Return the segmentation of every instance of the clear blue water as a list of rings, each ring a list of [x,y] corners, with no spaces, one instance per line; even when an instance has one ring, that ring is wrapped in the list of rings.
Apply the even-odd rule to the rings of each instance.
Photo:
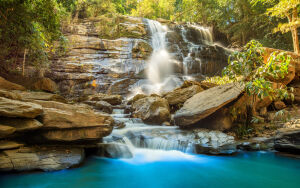
[[[268,188],[272,187],[285,188],[300,188],[300,160],[278,156],[273,153],[264,153],[260,152],[242,153],[235,156],[226,157],[198,155],[189,155],[173,151],[172,152],[147,150],[138,152],[134,158],[126,160],[110,159],[95,157],[90,158],[81,168],[58,171],[59,172],[42,172],[25,174],[9,175],[0,175],[0,188],[13,188],[17,187],[24,188],[28,187],[39,188],[114,188],[182,188],[196,187],[199,188],[203,187],[208,188],[216,187],[229,188],[241,187],[242,188],[257,188],[261,187]]]

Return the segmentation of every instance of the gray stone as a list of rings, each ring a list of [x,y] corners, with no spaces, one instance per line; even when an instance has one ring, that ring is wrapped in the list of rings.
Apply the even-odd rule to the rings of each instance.
[[[179,126],[184,127],[191,125],[205,118],[235,99],[242,93],[243,87],[236,83],[232,83],[230,84],[222,85],[206,90],[195,95],[191,98],[186,101],[181,109],[177,111],[174,117],[175,124]]]
[[[287,152],[291,153],[300,154],[300,129],[282,129],[284,130],[279,130],[275,138],[275,144],[274,146],[277,151]]]
[[[34,147],[30,148],[28,147],[12,150],[8,150],[0,152],[0,171],[10,171],[14,170],[19,171],[26,171],[35,170],[52,171],[59,170],[69,168],[78,165],[83,161],[84,157],[84,150],[77,148],[70,148],[66,147],[62,148],[52,147]]]
[[[170,112],[169,105],[167,100],[160,97],[147,97],[140,99],[136,101],[132,104],[132,113],[133,117],[137,118],[141,118],[144,122],[154,124],[162,124],[163,122],[170,121]]]

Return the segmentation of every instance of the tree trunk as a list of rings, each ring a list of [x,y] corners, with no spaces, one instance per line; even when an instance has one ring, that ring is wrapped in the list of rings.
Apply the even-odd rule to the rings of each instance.
[[[299,45],[299,41],[298,36],[297,26],[292,26],[291,28],[292,36],[293,40],[294,52],[298,54],[300,53]],[[298,13],[297,8],[294,8],[293,11],[292,18],[292,22],[296,22],[298,18]]]
[[[26,57],[27,49],[25,49],[24,52],[24,54],[22,66],[22,75],[24,78],[25,74],[25,67]]]
[[[298,28],[294,27],[291,29],[293,41],[294,51],[295,53],[300,54],[299,44],[298,33],[297,29]]]

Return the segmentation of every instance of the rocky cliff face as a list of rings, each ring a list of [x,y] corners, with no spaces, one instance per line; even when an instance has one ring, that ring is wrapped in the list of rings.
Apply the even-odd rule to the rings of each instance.
[[[125,95],[129,93],[129,88],[138,81],[145,77],[144,73],[147,66],[147,60],[150,56],[152,51],[151,42],[151,35],[146,20],[139,18],[127,17],[123,17],[119,20],[118,27],[113,28],[104,34],[104,25],[102,18],[81,20],[77,23],[67,25],[64,29],[65,36],[69,40],[67,54],[62,57],[58,57],[54,59],[50,70],[46,75],[58,83],[59,91],[64,95],[73,97],[94,94],[99,92],[104,93]],[[186,74],[211,75],[219,73],[227,63],[226,51],[223,48],[213,44],[213,39],[209,31],[186,25],[178,25],[174,23],[165,23],[169,29],[166,38],[169,52],[178,63],[174,66],[174,73],[182,76]]]
[[[28,170],[57,170],[71,167],[82,162],[84,156],[84,148],[93,147],[104,137],[108,135],[112,132],[114,121],[112,117],[108,114],[97,112],[90,107],[84,104],[68,104],[60,95],[48,93],[24,91],[23,87],[5,80],[6,85],[0,85],[0,171],[8,171],[15,170],[19,171]],[[0,76],[0,80],[3,80]]]

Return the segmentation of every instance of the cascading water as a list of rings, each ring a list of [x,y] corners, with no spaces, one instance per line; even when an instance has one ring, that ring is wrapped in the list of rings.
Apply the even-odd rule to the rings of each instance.
[[[192,72],[192,73],[195,72],[203,73],[202,72],[202,59],[197,57],[198,56],[200,55],[196,54],[199,52],[203,45],[213,45],[214,43],[212,34],[209,28],[206,28],[201,26],[190,24],[189,23],[188,27],[195,29],[199,32],[200,35],[198,40],[202,43],[200,44],[196,44],[188,39],[187,38],[187,31],[182,25],[181,30],[181,34],[184,41],[185,42],[187,43],[188,51],[187,57],[182,54],[183,56],[183,67],[184,75],[187,76]],[[190,71],[193,69],[193,65],[196,63],[194,62],[199,63],[199,67],[198,65],[199,70],[197,71],[193,70],[193,71],[194,72]],[[192,58],[192,54],[194,54],[195,57],[196,55],[196,58]],[[188,78],[193,78],[191,77],[185,77]]]
[[[214,43],[213,36],[210,28],[204,27],[194,24],[189,24],[176,26],[171,29],[157,21],[146,19],[145,23],[147,25],[151,35],[151,44],[153,51],[147,62],[146,79],[142,79],[131,86],[131,94],[129,98],[139,93],[148,94],[154,93],[159,94],[170,91],[182,85],[184,80],[201,80],[207,75],[212,75],[220,73],[223,68],[227,63],[227,55],[226,49]]]
[[[144,153],[146,157],[149,153],[149,150],[156,150],[155,154],[159,155],[167,151],[175,151],[188,154],[197,153],[209,153],[211,154],[215,152],[225,154],[230,154],[235,152],[234,138],[223,133],[215,131],[199,130],[182,130],[174,126],[148,125],[144,124],[142,120],[138,118],[130,118],[128,114],[124,114],[124,110],[120,109],[115,109],[112,115],[116,121],[124,123],[126,127],[119,129],[114,129],[111,135],[104,138],[104,144],[108,144],[111,146],[106,148],[109,157],[118,158],[129,158],[138,154]]]
[[[137,85],[133,90],[133,94],[142,93],[150,94],[153,93],[158,93],[169,91],[181,85],[182,81],[178,78],[174,76],[173,68],[173,64],[176,63],[176,60],[172,59],[171,55],[168,52],[166,48],[167,43],[166,42],[166,35],[168,31],[168,27],[163,25],[157,21],[147,19],[146,21],[150,31],[151,35],[151,45],[153,49],[153,53],[148,61],[147,73],[146,71],[147,80],[141,81]]]
[[[181,86],[184,80],[189,76],[192,69],[197,73],[201,73],[201,64],[202,60],[199,54],[204,46],[213,46],[213,38],[210,29],[195,25],[190,25],[180,28],[180,32],[176,34],[183,38],[182,43],[184,45],[182,49],[177,45],[182,57],[180,62],[176,57],[176,53],[170,51],[170,42],[168,39],[168,34],[173,33],[167,27],[156,21],[147,19],[146,21],[151,35],[151,44],[153,51],[147,63],[147,68],[146,73],[147,79],[141,80],[136,83],[131,91],[133,96],[139,93],[150,94],[155,93],[160,94],[172,90],[177,87]],[[125,127],[121,129],[114,129],[112,134],[104,139],[105,143],[114,145],[110,151],[110,156],[118,155],[120,150],[127,155],[129,151],[134,155],[141,152],[144,153],[146,149],[163,151],[170,150],[186,153],[210,152],[231,153],[235,152],[235,147],[230,145],[233,141],[233,137],[229,137],[223,133],[198,130],[194,131],[186,130],[182,130],[174,126],[146,125],[141,119],[135,118],[129,118],[131,114],[124,114],[124,110],[115,110],[113,116],[116,120],[125,124]],[[180,64],[183,71],[178,74],[173,68]],[[221,151],[216,151],[216,149],[229,144],[229,147]],[[195,71],[195,64],[199,62],[200,68]],[[115,149],[118,154],[113,154]],[[124,147],[125,144],[128,148]],[[196,35],[196,41],[194,39]]]

